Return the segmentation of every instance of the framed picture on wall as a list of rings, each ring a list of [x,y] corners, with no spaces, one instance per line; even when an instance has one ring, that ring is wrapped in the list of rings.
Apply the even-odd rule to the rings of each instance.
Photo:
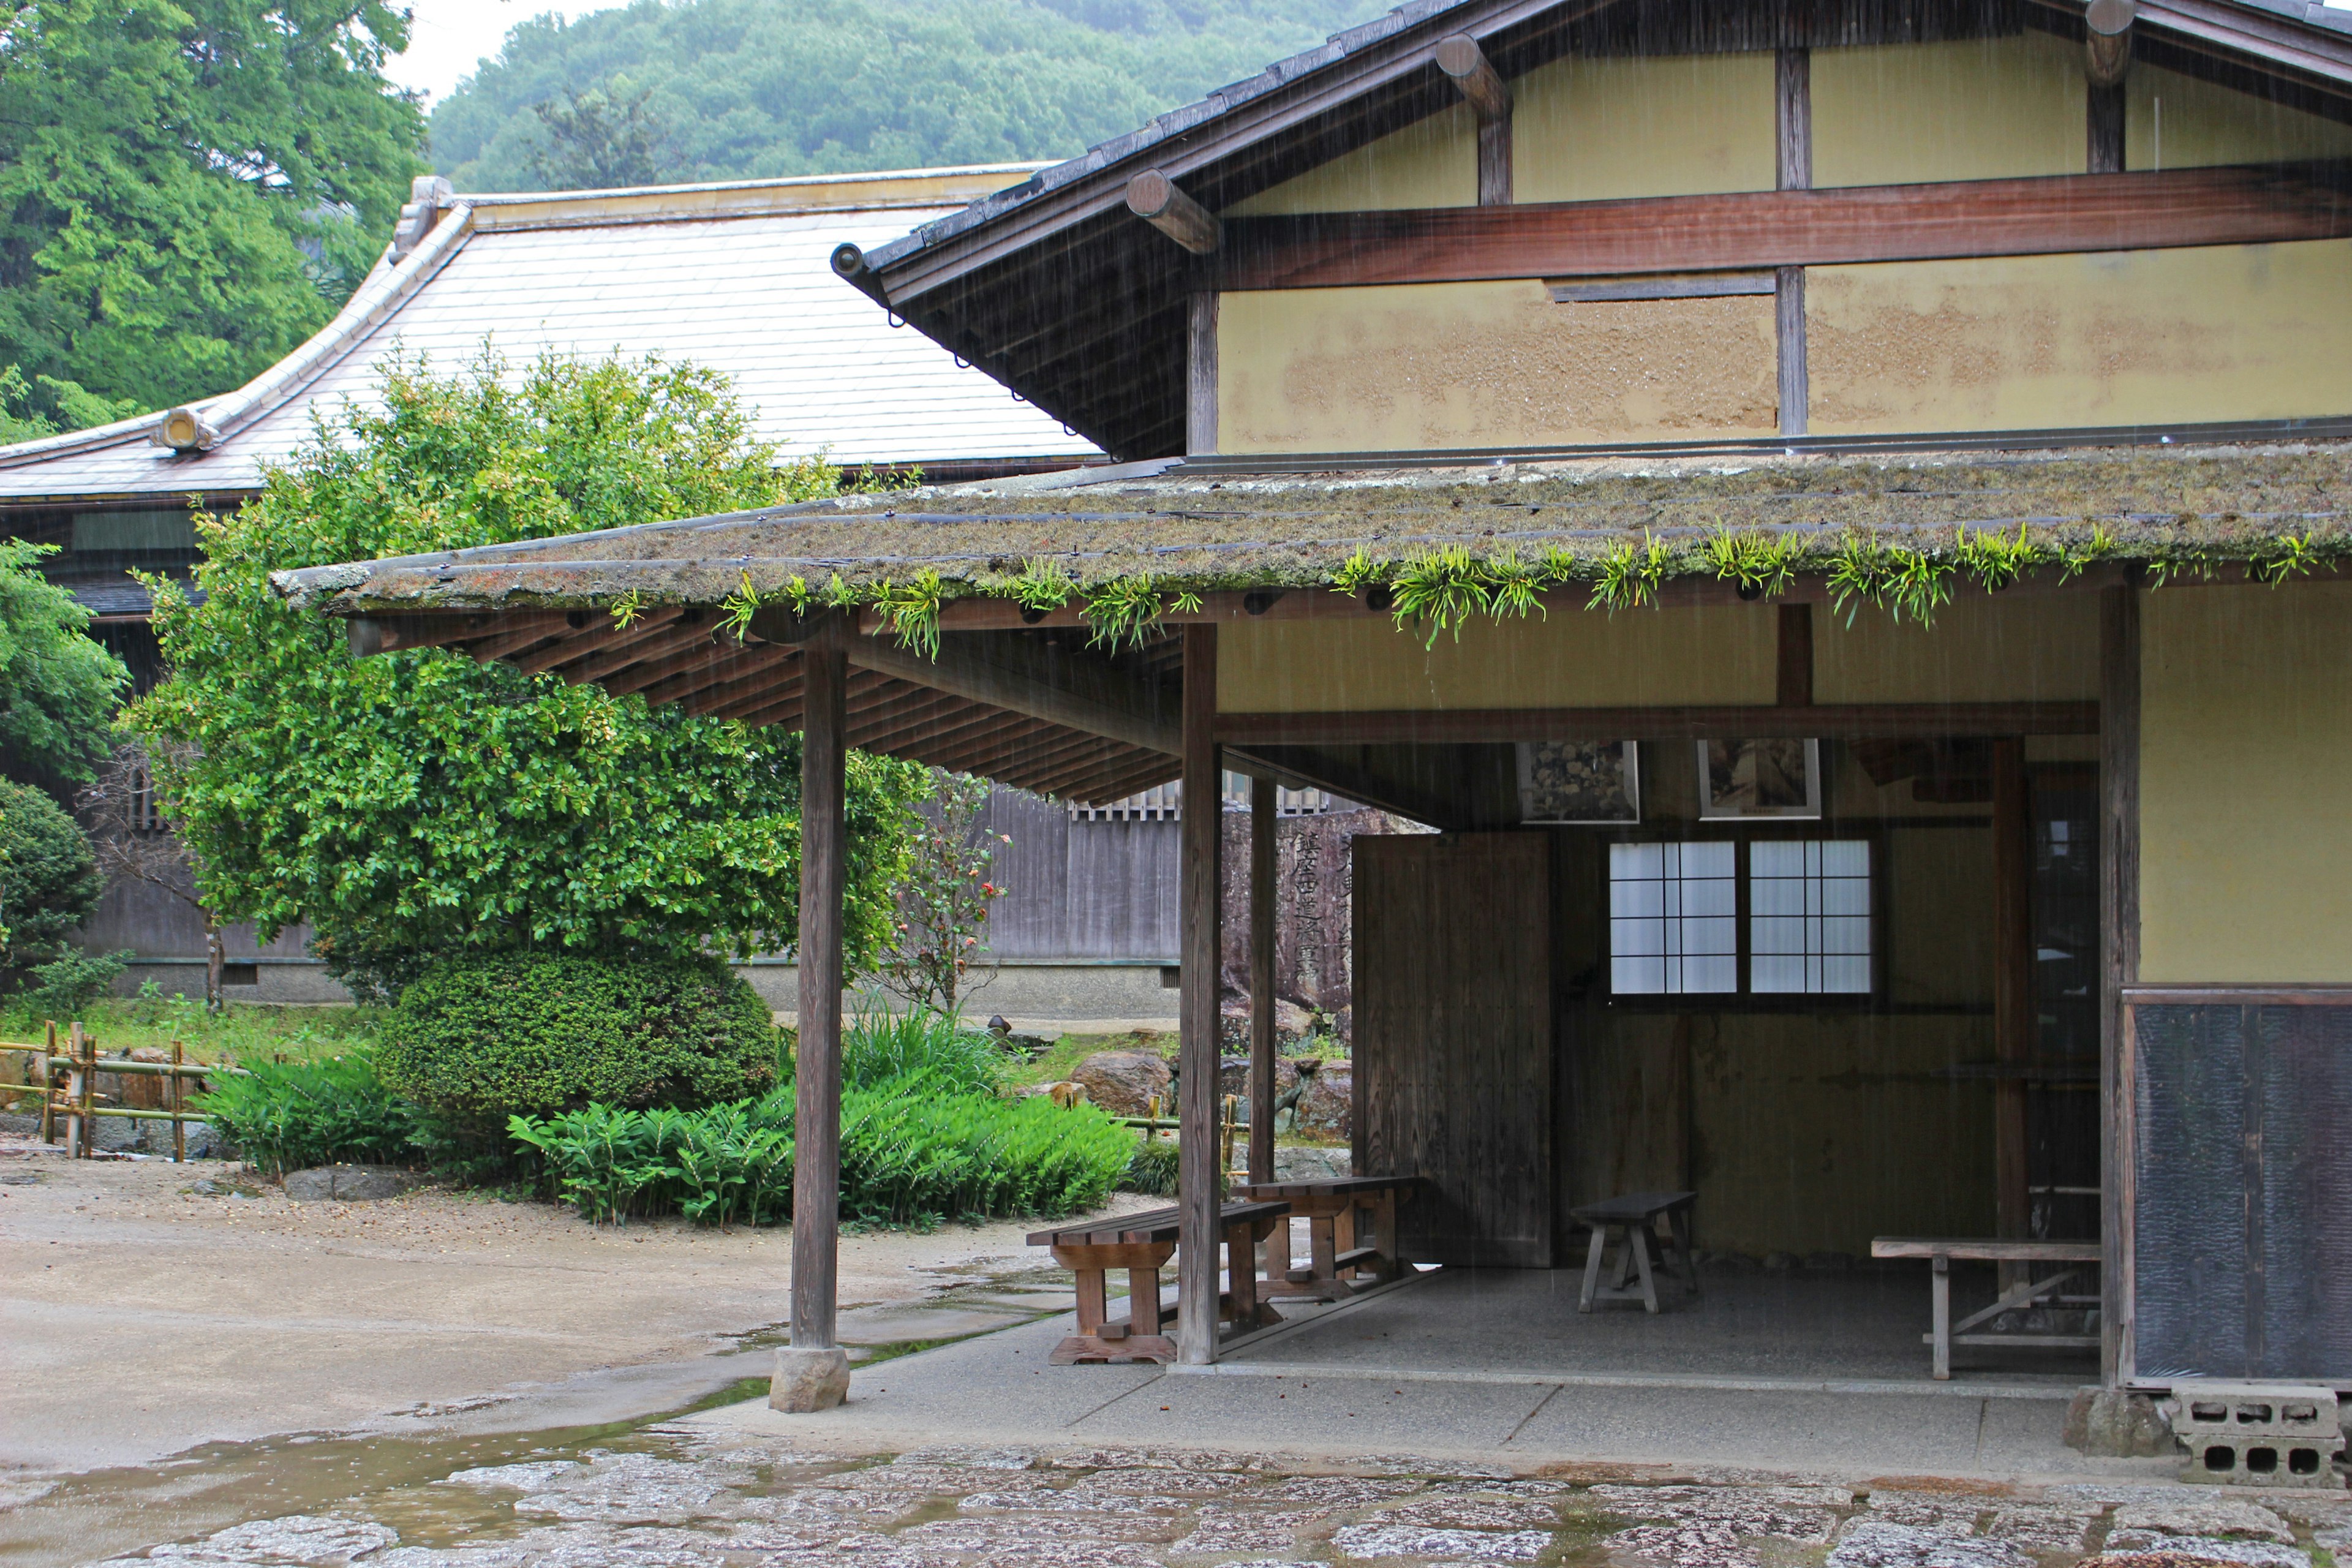
[[[1517,764],[1522,824],[1535,825],[1618,825],[1640,822],[1638,743],[1631,742],[1537,741],[1517,743]]]
[[[1819,819],[1823,813],[1819,741],[1777,738],[1696,742],[1702,817],[1717,819]]]

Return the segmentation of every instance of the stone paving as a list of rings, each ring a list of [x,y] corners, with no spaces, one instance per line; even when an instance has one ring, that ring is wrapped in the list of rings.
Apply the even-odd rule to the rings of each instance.
[[[1579,1465],[1528,1473],[1400,1457],[1309,1466],[1268,1456],[1150,1450],[931,1447],[885,1458],[832,1457],[688,1428],[654,1426],[605,1448],[455,1472],[433,1482],[371,1494],[337,1511],[244,1522],[198,1542],[165,1544],[105,1564],[168,1563],[173,1568],[1489,1568],[1522,1564],[1641,1568],[2331,1568],[2332,1552],[2352,1543],[2352,1499],[2341,1493],[2248,1494],[2147,1484],[2029,1486],[1906,1479],[1843,1485],[1750,1474]]]

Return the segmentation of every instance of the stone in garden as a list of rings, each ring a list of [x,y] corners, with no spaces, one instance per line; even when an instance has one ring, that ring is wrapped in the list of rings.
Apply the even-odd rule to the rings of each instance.
[[[1150,1099],[1159,1098],[1162,1115],[1172,1115],[1171,1075],[1165,1061],[1157,1053],[1138,1051],[1100,1052],[1081,1062],[1070,1075],[1071,1080],[1086,1088],[1091,1103],[1115,1116],[1144,1116]]]
[[[1250,1093],[1249,1076],[1250,1059],[1245,1056],[1228,1056],[1221,1059],[1219,1096],[1234,1095],[1246,1101]],[[1298,1073],[1294,1059],[1277,1057],[1276,1060],[1276,1087],[1277,1097],[1286,1092],[1297,1080]]]
[[[1351,1150],[1345,1144],[1327,1145],[1296,1145],[1278,1147],[1276,1152],[1275,1173],[1276,1181],[1305,1181],[1343,1178],[1353,1175]]]
[[[2199,1565],[2221,1564],[2235,1568],[2309,1568],[2308,1554],[2294,1547],[2256,1540],[2232,1540],[2136,1533],[2130,1542],[2118,1546],[2112,1534],[2103,1552],[2083,1559],[2079,1568],[2195,1568]]]
[[[210,1563],[335,1564],[347,1563],[397,1543],[397,1533],[385,1526],[367,1521],[332,1517],[297,1515],[245,1523],[216,1532],[201,1544],[156,1547],[149,1560],[197,1560]]]
[[[2107,1542],[2110,1550],[2140,1550],[2143,1539],[2158,1535],[2184,1536],[2250,1537],[2285,1545],[2293,1544],[2294,1533],[2283,1520],[2264,1507],[2250,1502],[2225,1499],[2132,1501],[2117,1508]]]
[[[2084,1549],[2090,1529],[2096,1520],[2097,1511],[2047,1504],[2019,1504],[2000,1508],[1986,1533],[2012,1542],[2029,1552],[2079,1552]]]
[[[389,1166],[371,1164],[334,1164],[289,1173],[283,1183],[287,1197],[298,1201],[374,1201],[400,1195],[422,1179],[417,1173]]]
[[[1299,1129],[1346,1138],[1351,1135],[1352,1097],[1352,1072],[1349,1066],[1328,1062],[1314,1077],[1297,1105]]]
[[[1830,1568],[2031,1568],[2032,1558],[2008,1540],[1967,1537],[1938,1529],[1865,1520],[1853,1522],[1827,1559]]]
[[[1246,1053],[1251,1044],[1250,1009],[1246,1001],[1228,998],[1221,1007],[1221,1045],[1224,1051]],[[1313,1018],[1307,1009],[1289,1000],[1277,998],[1276,1005],[1276,1033],[1277,1047],[1293,1044],[1309,1037],[1313,1031]]]
[[[1469,1530],[1373,1524],[1346,1527],[1334,1533],[1333,1544],[1342,1555],[1359,1558],[1412,1557],[1443,1561],[1535,1562],[1552,1542],[1548,1531],[1528,1531],[1497,1533]]]
[[[810,1349],[789,1347],[778,1349],[769,1403],[772,1408],[790,1414],[808,1414],[833,1408],[846,1401],[850,1373],[846,1353],[839,1348]]]
[[[2102,1388],[2080,1390],[2071,1400],[2063,1428],[2063,1440],[2070,1447],[2091,1455],[2124,1458],[2168,1456],[2175,1452],[2172,1432],[2160,1406],[2147,1394]]]

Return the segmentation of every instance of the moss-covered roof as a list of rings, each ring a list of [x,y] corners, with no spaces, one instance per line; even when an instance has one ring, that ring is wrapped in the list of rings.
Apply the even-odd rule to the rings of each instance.
[[[1994,588],[2024,571],[2116,561],[2146,562],[2159,577],[2237,562],[2271,579],[2352,559],[2352,442],[2308,442],[1858,458],[1801,455],[1764,459],[1591,459],[1458,468],[1252,475],[1179,464],[1151,473],[1111,470],[840,498],[764,510],[438,554],[286,571],[276,581],[289,599],[340,614],[807,600],[876,604],[918,631],[945,601],[978,595],[1079,605],[1118,621],[1196,592],[1263,586],[1390,586],[1402,605],[1415,595],[1496,598],[1587,584],[1601,603],[1640,603],[1668,579],[1704,574],[1774,593],[1806,576],[1885,603],[1970,578]]]

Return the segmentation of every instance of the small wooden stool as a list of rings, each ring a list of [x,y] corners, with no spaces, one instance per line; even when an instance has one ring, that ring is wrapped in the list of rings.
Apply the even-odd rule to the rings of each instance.
[[[1654,1238],[1663,1242],[1661,1261],[1673,1261],[1682,1274],[1690,1293],[1696,1294],[1699,1287],[1691,1248],[1689,1214],[1696,1194],[1693,1192],[1628,1194],[1570,1210],[1573,1217],[1590,1226],[1591,1234],[1579,1304],[1580,1312],[1591,1313],[1597,1300],[1641,1300],[1651,1315],[1660,1310],[1654,1276],[1650,1244]],[[1602,1286],[1601,1278],[1609,1232],[1613,1229],[1623,1233],[1623,1247],[1610,1283]],[[1654,1225],[1662,1215],[1668,1221],[1669,1237],[1655,1238]],[[1639,1288],[1627,1288],[1628,1274],[1638,1268]]]
[[[1065,1365],[1086,1362],[1173,1362],[1175,1342],[1161,1331],[1160,1268],[1177,1249],[1180,1211],[1173,1206],[1129,1215],[1097,1224],[1030,1233],[1029,1245],[1050,1247],[1053,1258],[1076,1276],[1077,1332],[1065,1338],[1050,1357],[1051,1364]],[[1258,1242],[1278,1223],[1286,1223],[1291,1207],[1281,1202],[1228,1202],[1221,1207],[1218,1236],[1226,1254],[1228,1287],[1219,1300],[1219,1322],[1230,1328],[1254,1328],[1281,1319],[1258,1295],[1255,1260]],[[1108,1321],[1107,1274],[1115,1268],[1127,1270],[1129,1285],[1129,1316]]]

